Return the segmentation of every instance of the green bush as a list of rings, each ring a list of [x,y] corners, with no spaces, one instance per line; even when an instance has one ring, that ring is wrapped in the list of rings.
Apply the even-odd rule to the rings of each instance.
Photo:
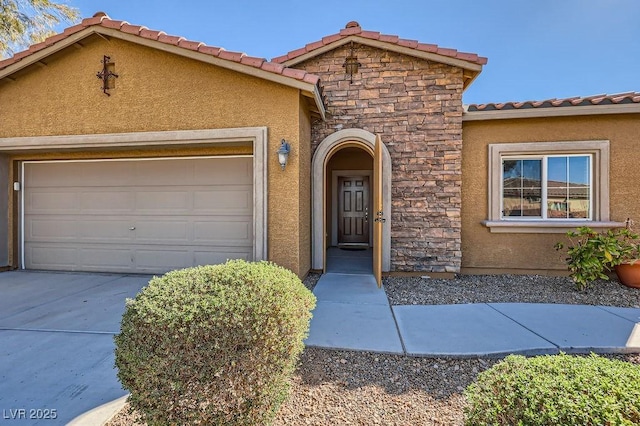
[[[469,386],[465,392],[468,402],[465,412],[467,425],[479,426],[486,425],[532,426],[541,425],[640,425],[640,366],[625,362],[606,359],[593,354],[587,357],[578,357],[561,354],[560,355],[529,358],[511,355],[478,376],[477,381]]]
[[[292,272],[267,262],[253,263],[242,261],[230,261],[223,265],[207,266],[174,271],[153,279],[133,300],[128,300],[121,324],[121,333],[115,337],[118,376],[124,388],[131,393],[129,401],[149,425],[182,424],[233,425],[258,425],[269,424],[288,394],[289,383],[307,334],[315,297]]]

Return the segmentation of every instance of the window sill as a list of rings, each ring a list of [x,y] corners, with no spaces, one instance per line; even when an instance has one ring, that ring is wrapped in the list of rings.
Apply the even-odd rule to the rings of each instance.
[[[601,221],[566,221],[536,220],[526,221],[504,220],[497,221],[489,220],[480,222],[489,229],[491,233],[535,233],[562,234],[579,227],[583,226],[587,226],[591,228],[620,228],[625,227],[625,222]]]

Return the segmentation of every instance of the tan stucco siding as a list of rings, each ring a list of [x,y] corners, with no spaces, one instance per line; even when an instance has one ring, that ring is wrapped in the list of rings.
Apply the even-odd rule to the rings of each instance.
[[[291,155],[286,174],[280,170],[275,153],[282,138],[298,147],[301,132],[299,118],[300,92],[296,89],[158,50],[115,39],[108,41],[95,37],[82,48],[71,47],[42,67],[36,65],[17,76],[16,81],[0,84],[0,137],[96,134],[251,127],[268,127],[268,259],[299,273],[305,273],[300,266],[298,216],[300,205],[299,193],[290,190],[298,187],[299,172],[298,155]],[[110,56],[118,76],[110,97],[104,94],[96,74],[101,68],[103,55]],[[76,153],[40,153],[29,158],[70,158],[77,155],[105,158],[116,153],[86,153],[80,145]],[[160,153],[174,156],[210,152],[171,149]],[[142,153],[126,152],[123,156],[155,155],[147,150]],[[282,227],[281,223],[295,223],[295,228]]]
[[[299,179],[299,216],[298,220],[299,234],[299,265],[301,275],[306,275],[311,267],[311,159],[311,124],[310,115],[307,107],[305,101],[301,99],[299,112]]]
[[[610,220],[621,222],[630,217],[640,224],[640,196],[635,182],[640,182],[640,116],[636,115],[614,115],[480,121],[465,122],[463,126],[462,187],[462,230],[463,272],[474,270],[495,270],[553,272],[567,271],[563,261],[564,255],[554,250],[554,244],[565,239],[563,234],[492,233],[480,223],[488,217],[488,144],[496,143],[577,141],[610,140]]]

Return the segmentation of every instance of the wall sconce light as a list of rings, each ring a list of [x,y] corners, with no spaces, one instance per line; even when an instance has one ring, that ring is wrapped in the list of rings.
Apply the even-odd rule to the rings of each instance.
[[[349,56],[347,56],[343,65],[345,69],[346,74],[349,75],[351,84],[353,81],[353,75],[357,73],[360,65],[362,64],[358,62],[358,59],[354,51],[353,42],[350,42],[350,51]]]
[[[289,143],[284,139],[282,139],[281,144],[278,150],[277,149],[278,160],[282,170],[284,170],[286,166],[288,158],[291,148]]]

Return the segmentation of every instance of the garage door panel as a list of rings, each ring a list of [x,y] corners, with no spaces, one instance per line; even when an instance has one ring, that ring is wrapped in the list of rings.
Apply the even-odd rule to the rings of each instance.
[[[77,238],[78,227],[76,222],[71,220],[65,219],[61,220],[56,218],[49,218],[44,217],[31,220],[25,227],[25,238],[27,241],[36,240],[73,240]]]
[[[74,212],[78,203],[78,194],[73,192],[54,191],[46,192],[39,190],[33,190],[25,198],[25,209],[33,214],[47,214],[51,213],[66,214]]]
[[[81,192],[79,195],[79,208],[82,213],[116,214],[124,212],[132,212],[135,208],[135,194],[130,192],[126,192],[110,190],[98,190],[91,192]]]
[[[36,269],[156,273],[189,266],[224,262],[229,258],[253,259],[253,214],[252,157],[240,158],[217,158],[103,161],[46,163],[25,163],[24,198],[24,243],[25,267]],[[48,172],[54,176],[52,180],[47,179]]]
[[[218,213],[225,214],[244,214],[251,213],[253,201],[253,192],[251,186],[234,186],[230,188],[215,188],[205,191],[196,191],[194,194],[194,213],[199,214],[214,214]]]
[[[179,222],[175,221],[137,221],[135,224],[135,231],[131,233],[135,238],[136,243],[141,244],[147,243],[148,244],[170,242],[178,244],[188,244],[193,238],[192,225],[186,221]]]
[[[193,253],[189,250],[158,250],[142,249],[136,251],[136,269],[147,272],[151,271],[166,272],[170,270],[181,268],[185,265],[195,266],[193,259]]]
[[[161,189],[154,190],[150,189],[145,192],[137,192],[135,195],[135,208],[138,213],[147,213],[152,214],[156,213],[167,214],[178,214],[176,213],[186,214],[192,209],[192,195],[189,187],[182,189],[176,189],[169,191]]]
[[[78,265],[85,266],[94,270],[109,270],[122,267],[123,272],[133,270],[134,260],[134,256],[131,249],[122,248],[121,246],[115,246],[111,247],[103,245],[83,245],[78,254]]]
[[[252,231],[252,224],[244,220],[237,218],[230,218],[227,220],[222,220],[215,222],[205,221],[207,222],[196,222],[194,226],[195,235],[194,241],[201,244],[222,245],[251,245]]]
[[[124,162],[100,162],[64,162],[40,163],[38,167],[25,170],[25,180],[38,187],[49,187],[58,188],[88,186],[102,187],[105,186],[122,186],[126,185],[130,182],[133,175],[132,164],[128,164]]]
[[[134,163],[135,167],[134,173],[131,184],[135,186],[170,186],[178,184],[189,185],[193,185],[193,160],[172,160],[170,164],[164,161],[143,161]]]
[[[194,163],[194,184],[199,185],[207,185],[214,181],[216,185],[253,185],[253,167],[252,162],[247,162],[245,158],[218,158],[215,162],[209,163],[205,160],[196,160]]]
[[[29,246],[24,256],[29,260],[31,268],[38,269],[69,270],[73,270],[73,269],[77,263],[77,253],[78,249],[74,247],[65,248],[56,246],[54,251],[51,246],[44,244]]]

